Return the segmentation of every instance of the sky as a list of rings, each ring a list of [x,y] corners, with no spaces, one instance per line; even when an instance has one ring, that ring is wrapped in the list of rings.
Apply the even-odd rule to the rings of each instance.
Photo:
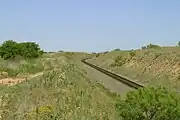
[[[179,40],[180,42],[180,0],[0,0],[0,43],[2,43],[6,40],[14,40],[18,42],[23,42],[30,41],[38,43],[44,51],[59,51],[57,50],[73,51],[98,52],[110,50],[117,48],[124,49],[135,49],[151,43],[165,46],[176,45]]]

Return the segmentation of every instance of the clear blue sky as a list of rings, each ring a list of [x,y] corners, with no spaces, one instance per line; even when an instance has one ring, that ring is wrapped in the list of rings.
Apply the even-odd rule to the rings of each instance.
[[[180,0],[0,0],[0,40],[1,44],[5,40],[12,39],[16,41],[37,41],[45,51],[55,51],[60,50],[79,51],[98,52],[116,48],[125,49],[134,49],[150,43],[164,45],[176,45],[180,38]]]

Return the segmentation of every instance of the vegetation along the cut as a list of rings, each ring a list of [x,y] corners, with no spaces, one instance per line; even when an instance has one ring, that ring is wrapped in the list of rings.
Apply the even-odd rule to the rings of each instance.
[[[19,43],[12,40],[7,40],[0,47],[0,93],[0,120],[179,120],[180,116],[180,97],[178,92],[171,89],[167,89],[167,87],[163,87],[163,82],[160,82],[165,75],[160,72],[167,73],[166,76],[171,76],[175,78],[171,79],[167,81],[178,80],[178,55],[179,47],[162,47],[155,45],[149,45],[140,50],[134,50],[124,51],[117,49],[111,52],[94,53],[92,54],[80,52],[67,52],[63,51],[55,52],[44,52],[37,43],[31,42],[27,42]],[[149,79],[159,84],[152,86],[149,81],[147,87],[132,91],[127,93],[126,97],[122,97],[120,93],[111,92],[100,83],[96,81],[93,81],[94,77],[90,77],[89,75],[92,70],[79,61],[81,60],[88,57],[93,57],[88,61],[92,63],[120,74],[126,75],[125,71],[128,76],[133,78],[133,72],[136,74],[135,69],[136,69],[141,77],[142,70],[144,70],[143,74],[150,75],[154,75],[153,69],[160,76],[151,78]],[[176,71],[170,72],[169,71],[167,66],[162,66],[165,64],[161,61],[166,58],[166,64],[170,66],[173,64]],[[142,81],[137,81],[145,84],[144,79],[139,79]],[[156,70],[154,64],[155,65],[159,64]],[[134,71],[130,71],[129,67]],[[163,67],[161,72],[161,67]]]
[[[100,54],[97,58],[97,55],[88,61],[103,68],[104,68],[128,78],[138,83],[142,84],[146,86],[149,85],[154,86],[161,85],[170,89],[174,89],[175,90],[180,91],[179,87],[180,85],[180,52],[179,41],[177,46],[162,46],[151,44],[142,47],[142,49],[132,50],[123,50],[117,51],[116,49],[105,54]]]

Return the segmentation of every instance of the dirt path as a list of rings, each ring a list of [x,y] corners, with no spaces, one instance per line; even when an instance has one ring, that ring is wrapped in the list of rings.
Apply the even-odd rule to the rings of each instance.
[[[19,78],[21,77],[17,78],[8,78],[0,79],[0,84],[12,85],[20,83],[25,80],[27,79],[25,78]],[[33,78],[37,77],[44,74],[42,73],[44,72],[39,72],[41,73],[37,73],[33,75],[31,75],[27,77],[29,80],[29,78]]]
[[[123,98],[126,94],[126,93],[132,90],[135,90],[125,85],[110,77],[98,71],[93,68],[90,68],[92,67],[86,65],[81,62],[82,63],[78,63],[82,69],[83,69],[87,72],[87,76],[90,80],[95,81],[97,81],[104,85],[104,87],[108,88],[111,91],[119,93]]]

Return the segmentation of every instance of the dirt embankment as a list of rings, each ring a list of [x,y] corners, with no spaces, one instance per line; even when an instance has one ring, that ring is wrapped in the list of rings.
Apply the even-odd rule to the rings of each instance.
[[[180,47],[162,47],[158,49],[151,49],[137,50],[133,51],[134,53],[132,54],[132,51],[115,51],[99,55],[98,57],[95,57],[89,61],[104,68],[109,69],[116,73],[121,74],[143,84],[150,85],[166,85],[171,87],[178,88],[180,84]],[[118,56],[120,56],[119,59],[118,58],[117,60]],[[114,66],[111,65],[115,64],[114,65]]]

